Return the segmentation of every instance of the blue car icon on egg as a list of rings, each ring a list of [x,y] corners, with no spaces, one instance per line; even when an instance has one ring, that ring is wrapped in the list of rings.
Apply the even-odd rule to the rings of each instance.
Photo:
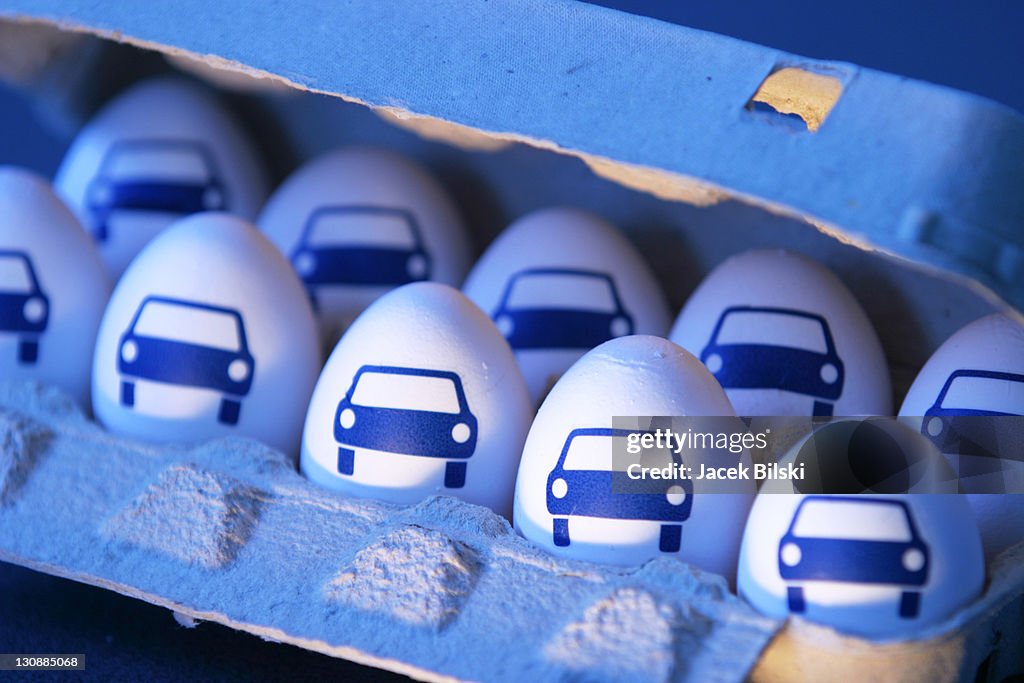
[[[19,336],[18,362],[27,365],[35,364],[38,358],[39,338],[45,331],[49,323],[50,301],[41,288],[31,258],[24,251],[0,250],[0,332]]]
[[[230,426],[238,423],[242,399],[250,392],[256,363],[249,350],[242,315],[234,309],[161,296],[149,296],[143,300],[118,345],[118,371],[121,376],[120,404],[127,407],[135,406],[135,383],[140,380],[180,386],[210,389],[223,394],[217,420]]]
[[[950,374],[935,401],[925,412],[920,432],[933,443],[941,453],[962,456],[979,456],[958,460],[959,476],[967,477],[1001,472],[1004,458],[1020,460],[1024,458],[1019,454],[1005,453],[1006,445],[1024,443],[1024,419],[1017,419],[1024,415],[1024,375],[1006,372],[974,369],[959,369]]]
[[[835,403],[842,393],[844,381],[844,366],[836,351],[830,327],[823,316],[799,310],[773,307],[736,306],[725,309],[716,324],[709,342],[701,354],[701,360],[725,389],[778,389],[814,397],[813,416],[832,416]]]
[[[548,511],[553,517],[553,544],[560,547],[570,546],[569,517],[576,516],[609,519],[662,522],[658,549],[665,553],[678,552],[681,542],[681,523],[689,519],[693,504],[693,483],[688,478],[670,484],[664,492],[630,491],[635,485],[626,472],[613,469],[613,438],[627,439],[634,431],[614,428],[576,428],[568,435],[555,466],[547,478],[546,497]],[[664,451],[676,465],[682,464],[680,456],[669,449]]]
[[[508,281],[499,304],[491,317],[514,350],[539,349],[591,349],[610,339],[634,334],[634,322],[623,306],[613,278],[608,274],[591,270],[560,268],[530,268],[515,273]]]
[[[181,216],[203,211],[219,211],[227,208],[226,193],[212,155],[203,143],[188,140],[138,139],[113,143],[102,160],[99,170],[86,189],[86,205],[91,218],[91,228],[95,240],[101,243],[109,240],[111,218],[121,211],[140,211],[172,214]]]
[[[430,278],[432,264],[415,217],[410,211],[401,208],[367,205],[320,206],[306,220],[299,242],[291,254],[292,265],[314,297],[316,287],[335,285],[362,286],[397,286]]]
[[[790,612],[801,613],[807,611],[802,586],[807,582],[833,582],[859,584],[890,585],[903,588],[899,608],[900,618],[909,619],[919,616],[920,590],[927,582],[929,570],[929,549],[918,533],[909,507],[904,501],[860,496],[808,496],[800,502],[789,527],[779,544],[778,566],[782,580],[787,582],[787,599]],[[871,519],[870,526],[863,523],[865,519]]]
[[[448,459],[443,483],[446,488],[458,489],[464,487],[468,460],[474,453],[478,434],[477,419],[470,411],[459,375],[450,371],[390,366],[364,365],[356,372],[351,385],[337,407],[333,425],[334,436],[338,444],[338,473],[349,476],[355,472],[355,449],[360,448],[396,454]]]

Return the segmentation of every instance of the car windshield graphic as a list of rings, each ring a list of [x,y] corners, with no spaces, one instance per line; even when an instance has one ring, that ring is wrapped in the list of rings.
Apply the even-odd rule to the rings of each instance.
[[[194,183],[204,183],[212,179],[211,172],[203,156],[186,143],[180,144],[172,142],[164,143],[157,141],[141,141],[134,143],[129,142],[123,147],[113,149],[104,166],[104,174],[114,180],[131,180],[158,176],[161,180]]]
[[[619,448],[625,448],[625,437],[617,437],[598,435],[576,435],[571,442],[563,463],[563,469],[581,471],[605,471],[610,472],[614,470],[615,439],[620,439]]]
[[[149,301],[145,305],[133,327],[134,335],[169,340],[236,352],[240,350],[242,335],[239,326],[239,320],[230,314],[161,301]]]
[[[730,312],[723,320],[715,340],[718,345],[745,345],[752,344],[777,346],[808,350],[823,354],[828,353],[828,345],[820,322],[812,318],[775,312],[738,310]]]
[[[419,375],[371,372],[363,372],[360,376],[351,400],[352,405],[368,407],[453,414],[459,414],[461,410],[458,396],[454,383],[448,378]]]
[[[949,382],[941,401],[940,407],[949,410],[965,410],[1013,415],[1024,415],[1024,379],[1015,381],[1013,379],[962,374],[955,377]]]
[[[602,312],[616,312],[618,307],[608,280],[602,277],[578,273],[527,273],[515,279],[504,306],[509,309],[524,309],[535,308],[581,310],[590,310]]]
[[[418,246],[417,241],[406,214],[400,211],[385,211],[377,209],[363,209],[352,207],[335,210],[323,211],[313,219],[306,240],[307,245],[330,247],[345,245],[370,246],[388,248],[414,249]]]
[[[794,521],[792,533],[795,537],[845,540],[859,540],[906,543],[913,540],[913,534],[903,507],[899,504],[877,501],[823,500],[806,500],[800,508],[798,518]]]
[[[0,256],[0,291],[16,293],[25,293],[33,291],[35,287],[26,260],[20,256]]]

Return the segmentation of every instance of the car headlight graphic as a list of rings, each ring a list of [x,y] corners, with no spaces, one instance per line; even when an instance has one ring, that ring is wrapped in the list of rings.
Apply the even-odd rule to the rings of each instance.
[[[248,377],[250,370],[249,364],[244,360],[240,359],[236,359],[228,365],[228,374],[229,378],[236,382],[240,382],[244,380]]]
[[[453,426],[451,432],[452,439],[457,443],[464,443],[470,439],[471,431],[467,424],[460,422]]]
[[[802,552],[797,544],[790,542],[784,545],[780,552],[780,558],[785,565],[792,567],[800,563],[802,556]]]
[[[24,304],[22,312],[25,320],[31,323],[38,323],[45,317],[46,311],[46,302],[40,297],[36,296],[28,299]]]

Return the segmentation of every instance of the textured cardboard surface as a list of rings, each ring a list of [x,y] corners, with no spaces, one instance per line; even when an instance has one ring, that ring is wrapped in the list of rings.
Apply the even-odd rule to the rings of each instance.
[[[742,681],[750,674],[762,681],[823,680],[837,660],[878,676],[899,672],[899,681],[972,681],[973,671],[997,647],[996,664],[1011,673],[1021,656],[1024,545],[1011,549],[993,565],[987,594],[959,615],[899,642],[875,644],[795,619],[784,623],[761,616],[729,592],[724,579],[664,557],[626,569],[552,558],[514,533],[507,521],[484,508],[439,496],[410,507],[346,498],[308,483],[286,456],[247,439],[226,439],[188,447],[156,447],[113,436],[83,417],[68,397],[37,384],[0,383],[0,559],[103,587],[175,610],[184,624],[207,619],[274,640],[430,680],[573,680]]]
[[[4,501],[0,508],[0,555],[2,559],[101,586],[168,607],[189,618],[216,621],[272,639],[432,680],[560,680],[573,676],[599,680],[728,681],[741,680],[779,627],[729,593],[724,580],[668,558],[627,570],[554,559],[515,534],[505,520],[485,509],[442,496],[408,508],[342,497],[308,483],[285,456],[248,440],[228,439],[188,448],[156,448],[116,437],[83,418],[67,399],[38,385],[0,384],[0,437],[4,445]]]

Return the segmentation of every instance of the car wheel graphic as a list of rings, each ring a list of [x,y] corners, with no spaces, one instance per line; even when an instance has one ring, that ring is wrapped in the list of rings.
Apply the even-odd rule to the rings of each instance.
[[[135,403],[135,399],[134,392],[135,386],[134,382],[122,381],[121,384],[120,399],[121,405],[128,407],[133,407]]]
[[[834,411],[834,407],[832,403],[816,400],[814,400],[812,415],[816,417],[831,417]]]
[[[899,609],[899,616],[904,619],[912,619],[918,616],[920,608],[920,600],[921,594],[917,591],[902,591]]]
[[[799,586],[792,586],[787,588],[787,594],[788,608],[791,613],[801,614],[805,612],[806,606],[803,589]]]
[[[663,524],[660,529],[659,550],[665,553],[674,553],[679,551],[681,544],[681,525],[673,524]]]
[[[562,547],[566,547],[570,545],[570,540],[568,522],[568,518],[554,518],[553,523],[553,541],[555,546]]]
[[[19,344],[19,363],[28,365],[36,363],[38,358],[38,341],[34,339],[22,339]]]
[[[444,487],[455,489],[462,488],[465,484],[467,466],[467,462],[457,461],[447,462],[445,471],[444,482]]]
[[[338,456],[337,469],[339,474],[351,476],[354,472],[354,459],[355,453],[354,449],[339,447],[338,450]]]
[[[218,421],[224,424],[231,425],[237,424],[239,417],[241,404],[238,400],[225,398],[222,399],[218,416]]]

